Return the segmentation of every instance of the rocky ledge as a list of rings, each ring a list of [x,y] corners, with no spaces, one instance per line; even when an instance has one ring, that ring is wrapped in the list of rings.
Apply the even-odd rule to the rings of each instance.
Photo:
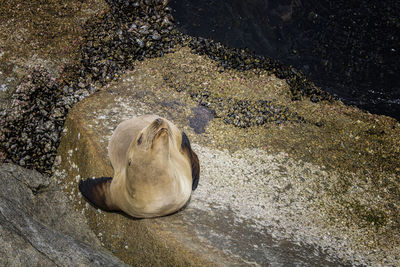
[[[284,66],[271,59],[256,57],[246,50],[232,49],[206,39],[187,37],[176,30],[166,0],[71,1],[61,4],[39,1],[18,1],[0,6],[0,37],[0,137],[0,159],[51,174],[53,162],[55,175],[51,180],[7,164],[2,166],[1,233],[1,265],[57,264],[71,266],[71,262],[95,265],[100,245],[109,249],[125,262],[134,265],[294,265],[399,265],[399,218],[400,130],[398,122],[388,117],[372,115],[342,104],[319,89],[300,72],[289,66]],[[83,200],[77,190],[77,180],[87,177],[113,175],[106,153],[108,139],[116,125],[125,118],[145,113],[156,113],[170,119],[187,132],[201,161],[202,169],[200,185],[187,209],[171,216],[152,220],[135,220],[119,214],[96,211]],[[74,107],[65,123],[67,114],[74,104],[96,91],[100,91]],[[97,236],[98,241],[86,226],[87,220]],[[71,249],[75,250],[78,258],[71,258]],[[68,199],[59,191],[60,187],[68,194]],[[62,130],[63,138],[56,156]]]
[[[44,176],[37,172],[10,164],[1,164],[0,169],[0,181],[2,185],[0,192],[0,266],[127,266],[102,248],[99,242],[84,221],[83,216],[74,211],[71,207],[70,202],[62,191],[58,187],[51,183],[50,177]]]
[[[293,103],[288,84],[271,73],[251,70],[240,72],[233,70],[217,71],[220,67],[206,56],[200,56],[183,47],[168,55],[135,63],[134,70],[128,72],[118,81],[105,86],[98,92],[75,105],[68,115],[54,166],[54,180],[68,195],[77,211],[84,215],[103,246],[130,265],[208,266],[219,265],[271,265],[275,266],[298,265],[309,266],[324,265],[395,265],[399,263],[399,210],[398,188],[399,124],[391,118],[371,115],[337,102],[314,103],[309,98]],[[109,213],[95,209],[82,198],[77,187],[79,179],[90,177],[112,176],[112,168],[107,155],[107,145],[114,128],[122,121],[131,116],[154,113],[172,120],[188,134],[199,157],[201,165],[200,183],[189,204],[184,210],[167,217],[141,220],[131,218],[119,213]],[[237,114],[235,105],[229,105],[229,98],[272,103],[297,114],[294,118],[278,123],[241,127],[229,121],[230,113]],[[208,92],[208,97],[197,98],[204,92]]]

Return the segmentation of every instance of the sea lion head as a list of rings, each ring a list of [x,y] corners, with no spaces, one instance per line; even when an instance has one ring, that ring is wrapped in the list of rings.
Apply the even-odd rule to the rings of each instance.
[[[162,170],[167,171],[167,167],[170,157],[170,147],[174,145],[174,135],[171,128],[166,121],[161,118],[157,118],[146,127],[142,129],[136,137],[132,141],[127,152],[127,166],[126,173],[127,177],[137,176],[144,177],[149,177],[149,169],[152,172],[157,172],[158,176],[162,174]]]

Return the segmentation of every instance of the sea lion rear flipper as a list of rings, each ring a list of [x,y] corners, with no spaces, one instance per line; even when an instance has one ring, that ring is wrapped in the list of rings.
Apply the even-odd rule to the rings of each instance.
[[[102,177],[100,178],[90,178],[86,180],[81,180],[79,183],[79,189],[83,196],[90,202],[95,206],[104,210],[109,211],[115,211],[120,210],[115,207],[112,203],[110,195],[110,186],[112,181],[112,177]]]

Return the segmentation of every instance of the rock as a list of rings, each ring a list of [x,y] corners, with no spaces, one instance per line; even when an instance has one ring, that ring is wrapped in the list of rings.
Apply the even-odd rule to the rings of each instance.
[[[366,169],[378,177],[383,174],[388,184],[396,183],[395,175],[388,165],[381,165],[382,169],[374,169],[375,159],[370,157],[369,165],[362,165],[364,161],[342,160],[342,154],[356,158],[353,150],[333,145],[334,140],[344,140],[343,146],[352,140],[347,131],[355,131],[371,123],[372,118],[367,118],[357,109],[346,107],[339,103],[313,103],[305,98],[299,105],[290,101],[289,89],[282,80],[270,75],[230,71],[219,73],[217,64],[206,57],[192,54],[185,47],[161,58],[148,59],[136,63],[134,69],[121,76],[121,80],[110,85],[75,105],[68,115],[63,136],[57,154],[61,161],[54,168],[56,181],[61,184],[77,209],[85,214],[91,228],[109,250],[126,263],[134,265],[208,266],[221,265],[270,265],[274,266],[297,265],[311,266],[320,265],[376,265],[384,262],[395,263],[398,250],[393,250],[398,241],[394,228],[397,214],[391,213],[398,205],[393,194],[363,179],[363,174],[352,170],[356,165]],[[171,120],[187,133],[200,160],[201,168],[200,182],[187,207],[178,213],[162,218],[137,220],[120,214],[100,211],[87,204],[77,189],[79,180],[91,177],[112,176],[113,172],[107,154],[107,143],[118,123],[133,116],[154,113]],[[280,103],[285,111],[285,105],[305,117],[306,125],[282,120],[280,124],[241,128],[225,122],[222,115],[229,107],[229,99],[239,96],[256,102],[266,97]],[[208,108],[200,108],[192,93],[205,88],[214,99],[221,98],[215,117]],[[381,146],[392,146],[397,132],[389,119],[379,118],[379,125],[392,137],[382,141]],[[373,195],[379,192],[383,198],[360,208],[356,213],[349,210],[366,197],[362,192]],[[377,140],[365,139],[359,145],[374,144]],[[266,81],[272,90],[260,92]],[[393,233],[388,236],[380,235],[382,228]],[[395,203],[393,209],[385,208],[386,203]],[[374,254],[367,248],[367,244],[374,247]],[[324,122],[319,127],[314,124],[318,121]],[[178,85],[185,89],[177,91]],[[392,223],[384,218],[393,218]],[[346,187],[345,182],[352,186]]]
[[[51,183],[50,178],[42,175],[37,172],[14,165],[5,163],[0,166],[0,181],[2,185],[0,191],[0,266],[97,266],[124,266],[124,264],[100,247],[99,242],[84,222],[81,215],[71,209],[68,200],[59,188]]]
[[[54,108],[59,104],[62,97],[61,93],[67,94],[71,90],[79,88],[68,88],[60,89],[60,85],[71,79],[72,76],[76,77],[76,67],[79,63],[80,59],[82,36],[86,28],[86,24],[108,8],[106,2],[102,0],[95,0],[90,3],[79,1],[69,1],[68,4],[44,2],[35,0],[28,2],[19,0],[15,2],[0,5],[1,20],[0,25],[0,126],[0,161],[19,163],[27,167],[48,173],[51,168],[51,162],[54,158],[59,139],[56,132],[57,141],[52,139],[42,133],[38,134],[35,129],[42,127],[41,123],[51,121],[57,123],[57,128],[62,127],[68,108]],[[48,160],[43,160],[39,153],[45,153],[49,156]],[[26,153],[30,154],[31,160],[22,159]],[[24,147],[29,143],[34,145],[30,149]],[[7,147],[17,144],[16,148],[11,150]],[[45,145],[51,140],[51,148]],[[50,129],[53,133],[57,131]]]
[[[198,133],[203,133],[205,132],[205,128],[208,122],[212,120],[213,116],[212,111],[203,106],[198,106],[200,107],[193,108],[192,111],[195,115],[191,118],[189,118],[189,124],[193,129],[195,133],[200,134]]]
[[[55,182],[61,185],[76,208],[83,212],[103,244],[124,261],[131,264],[212,265],[254,264],[267,265],[322,265],[346,263],[372,265],[398,265],[400,217],[399,213],[400,133],[398,123],[388,118],[371,115],[343,105],[318,89],[302,73],[269,59],[254,58],[246,50],[230,49],[209,40],[181,35],[174,28],[168,6],[160,13],[156,12],[167,1],[145,1],[156,5],[154,9],[140,1],[93,1],[73,1],[68,5],[18,1],[15,9],[6,4],[0,8],[7,15],[0,25],[0,34],[11,38],[0,38],[0,45],[6,49],[0,55],[1,79],[7,78],[9,70],[35,69],[18,88],[18,98],[12,98],[13,113],[0,108],[5,117],[0,116],[0,131],[0,161],[10,160],[48,173],[55,159]],[[202,162],[202,176],[200,185],[187,209],[171,216],[159,219],[134,221],[121,215],[94,211],[77,193],[77,183],[82,177],[112,175],[106,151],[108,137],[120,120],[144,113],[157,113],[173,120],[188,133]],[[65,214],[52,211],[55,216],[44,220],[59,232],[79,240],[87,232],[70,223],[56,224]],[[77,106],[66,123],[65,134],[56,158],[55,153],[66,114],[72,105],[97,89],[101,91]],[[36,205],[33,211],[49,215],[46,204],[53,202],[45,201]],[[16,81],[0,83],[1,89],[20,84]],[[170,53],[166,56],[140,63],[135,61]],[[34,14],[34,23],[25,23],[27,13]],[[39,198],[45,195],[40,186],[33,187]],[[215,61],[188,52],[187,45],[200,55],[206,55]],[[10,246],[4,244],[4,249],[14,256]],[[69,85],[59,84],[61,78]],[[22,36],[21,42],[13,41]]]
[[[11,94],[22,80],[26,78],[27,70],[42,67],[49,71],[53,77],[57,77],[67,67],[76,64],[76,55],[80,53],[78,43],[82,34],[85,23],[95,16],[98,12],[106,10],[107,6],[105,2],[101,0],[95,0],[89,4],[79,1],[72,1],[67,5],[62,4],[37,1],[33,1],[27,2],[19,0],[13,3],[9,3],[5,4],[0,7],[0,13],[3,14],[0,24],[0,45],[3,49],[0,53],[0,107],[7,102],[7,96]]]

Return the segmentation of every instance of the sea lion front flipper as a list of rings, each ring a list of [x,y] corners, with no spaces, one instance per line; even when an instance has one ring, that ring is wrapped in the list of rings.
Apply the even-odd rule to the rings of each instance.
[[[112,203],[110,195],[110,186],[112,181],[112,177],[102,177],[100,178],[90,178],[86,180],[81,180],[79,183],[79,189],[83,196],[90,202],[97,207],[102,209],[106,211],[115,211],[120,210],[115,207]]]
[[[182,134],[182,140],[181,149],[186,152],[190,160],[192,172],[192,190],[194,190],[197,188],[199,180],[200,168],[198,157],[194,151],[191,148],[190,142],[187,136],[183,131]]]
[[[190,148],[190,159],[192,171],[192,190],[194,190],[197,188],[199,180],[200,167],[198,157],[196,153],[192,150]]]

